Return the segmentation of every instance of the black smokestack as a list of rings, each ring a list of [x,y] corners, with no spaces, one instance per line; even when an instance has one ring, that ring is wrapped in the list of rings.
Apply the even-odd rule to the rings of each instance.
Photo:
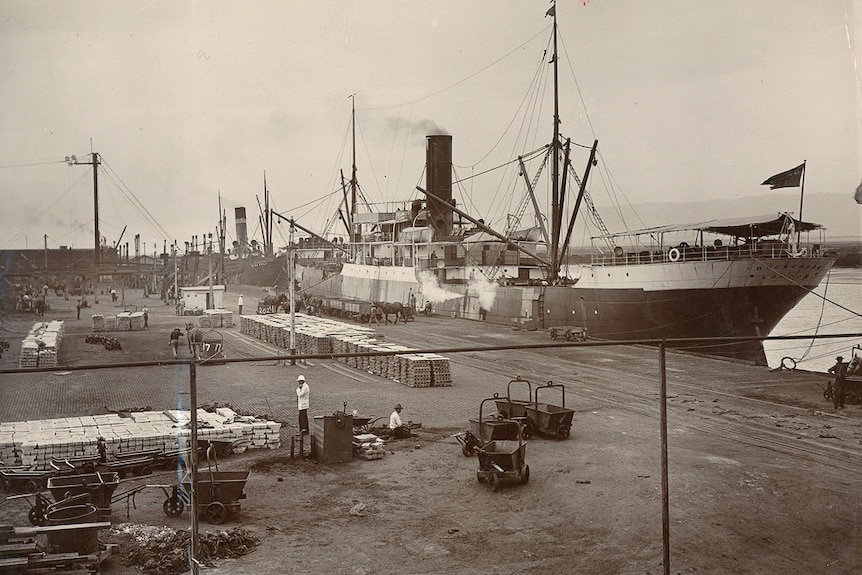
[[[442,201],[428,197],[428,205],[430,214],[431,224],[439,236],[448,236],[452,234],[453,220],[453,213],[450,208],[452,204],[452,135],[428,135],[426,145],[426,189]]]
[[[239,252],[240,257],[247,252],[247,232],[246,211],[244,207],[236,207],[235,212],[236,230]]]

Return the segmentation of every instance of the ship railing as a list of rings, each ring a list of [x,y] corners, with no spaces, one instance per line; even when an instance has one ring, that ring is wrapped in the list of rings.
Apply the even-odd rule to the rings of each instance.
[[[605,266],[660,264],[701,261],[726,261],[744,258],[755,258],[766,259],[820,257],[822,253],[821,244],[798,245],[795,252],[789,243],[781,241],[764,241],[738,246],[696,246],[680,245],[662,250],[625,251],[608,254],[594,254],[591,258],[592,265]]]

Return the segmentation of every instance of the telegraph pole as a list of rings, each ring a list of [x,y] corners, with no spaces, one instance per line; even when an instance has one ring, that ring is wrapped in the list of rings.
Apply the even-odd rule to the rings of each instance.
[[[100,158],[98,153],[92,151],[90,161],[79,161],[75,155],[65,157],[66,161],[69,166],[76,165],[93,165],[93,182],[94,204],[94,223],[95,227],[94,240],[94,262],[98,275],[98,269],[100,265],[100,240],[98,202],[98,166],[100,163]]]

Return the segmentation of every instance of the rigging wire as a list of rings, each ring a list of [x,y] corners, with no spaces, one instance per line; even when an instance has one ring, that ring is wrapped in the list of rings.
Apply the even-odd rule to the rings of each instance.
[[[414,104],[438,95],[447,91],[463,83],[484,72],[521,49],[538,37],[546,32],[551,27],[549,25],[521,44],[502,56],[471,74],[439,90],[409,101],[387,106],[360,108],[369,111],[374,111],[391,109],[400,107],[407,104]]]
[[[66,164],[66,160],[53,160],[51,161],[34,162],[26,163],[16,163],[4,164],[0,163],[0,170],[5,169],[11,169],[27,167],[32,167],[48,165],[57,164]]]
[[[19,231],[4,243],[3,248],[18,240],[30,230],[44,217],[54,208],[58,205],[59,201],[67,194],[70,193],[74,186],[78,184],[82,179],[86,177],[86,173],[82,173],[79,178],[75,181],[75,184],[69,186],[63,190],[51,201],[46,203],[44,208]]]
[[[132,206],[158,234],[161,234],[161,240],[171,240],[172,236],[167,232],[126,184],[119,175],[105,159],[100,153],[101,163],[106,168],[105,173],[109,175],[115,183],[121,194],[129,201]]]

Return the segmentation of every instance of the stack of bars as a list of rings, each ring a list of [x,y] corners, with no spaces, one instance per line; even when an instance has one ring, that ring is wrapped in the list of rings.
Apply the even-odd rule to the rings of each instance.
[[[119,312],[116,317],[117,325],[117,329],[120,331],[131,331],[131,312]]]
[[[401,367],[401,383],[409,387],[431,387],[432,383],[431,361],[422,354],[409,354],[399,356],[402,360]]]
[[[226,328],[234,326],[232,312],[224,309],[209,309],[204,311],[204,315],[199,318],[199,327],[205,327],[220,328],[224,327]],[[204,318],[208,318],[209,323],[208,327],[203,325]]]
[[[113,316],[93,315],[93,328],[94,332],[108,332],[117,331],[118,327],[117,316]]]
[[[19,360],[19,367],[24,368],[47,367],[56,367],[59,349],[64,335],[64,321],[52,321],[50,322],[36,322],[23,340]]]
[[[440,355],[410,353],[413,349],[388,343],[375,338],[375,331],[370,328],[326,318],[297,313],[294,317],[297,353],[301,355],[389,352],[397,351],[405,353],[396,355],[340,357],[336,359],[345,364],[396,381],[411,387],[445,387],[453,385],[449,359]],[[240,316],[240,332],[283,348],[290,348],[290,314],[284,314]]]
[[[382,439],[373,434],[361,434],[353,436],[353,449],[356,456],[362,459],[369,460],[380,459],[385,456],[385,444]]]
[[[133,312],[130,316],[130,330],[135,331],[144,330],[144,325],[143,312]]]
[[[6,422],[0,423],[0,459],[11,466],[21,466],[36,470],[50,469],[52,461],[84,457],[98,457],[98,438],[104,437],[109,458],[143,451],[168,454],[187,449],[191,446],[190,412],[180,410],[162,411],[132,412],[128,418],[112,414],[45,420]],[[215,441],[227,443],[235,453],[250,449],[276,449],[280,447],[280,423],[237,414],[226,408],[218,408],[215,413],[201,409],[197,411],[199,441]]]

